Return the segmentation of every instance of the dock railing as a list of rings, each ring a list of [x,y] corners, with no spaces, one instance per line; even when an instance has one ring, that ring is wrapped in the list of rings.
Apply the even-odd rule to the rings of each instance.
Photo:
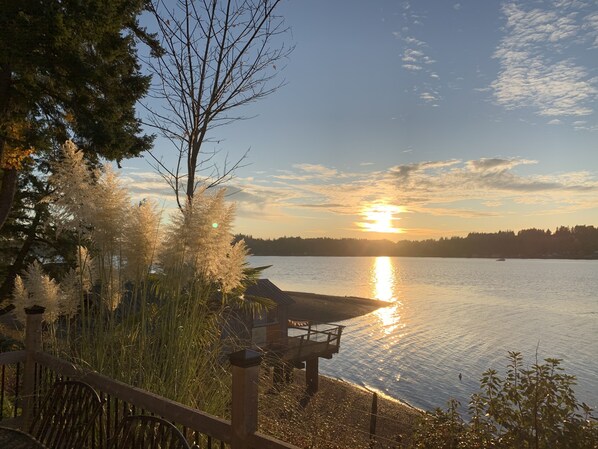
[[[27,429],[45,394],[56,381],[73,379],[83,381],[94,387],[104,402],[104,412],[95,428],[90,434],[89,449],[106,449],[122,417],[129,414],[150,414],[162,417],[175,424],[183,433],[194,448],[221,449],[300,449],[293,445],[263,434],[257,431],[258,413],[258,391],[259,371],[262,355],[252,350],[244,350],[231,354],[232,380],[231,421],[217,417],[91,371],[85,371],[68,362],[41,351],[41,327],[43,308],[27,309],[25,350],[0,353],[0,425],[10,425]]]
[[[288,330],[287,348],[284,358],[289,359],[303,359],[315,355],[326,357],[330,357],[335,353],[339,352],[341,336],[344,326],[336,324],[308,322],[306,323],[290,323]]]

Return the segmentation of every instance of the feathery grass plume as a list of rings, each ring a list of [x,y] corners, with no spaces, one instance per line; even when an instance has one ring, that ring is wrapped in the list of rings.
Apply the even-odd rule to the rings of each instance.
[[[101,295],[104,302],[110,310],[114,310],[120,302],[122,285],[122,247],[124,230],[130,206],[129,195],[109,165],[92,173],[81,152],[68,140],[62,147],[62,159],[53,166],[53,174],[50,178],[50,182],[55,188],[54,193],[48,198],[55,206],[60,227],[75,230],[80,238],[92,244],[97,257],[94,265],[95,279],[101,286]],[[68,281],[67,289],[73,288],[72,281]],[[72,305],[65,304],[66,309],[72,310]],[[63,295],[65,299],[69,296]]]
[[[81,284],[79,276],[76,269],[70,269],[61,281],[60,285],[61,291],[61,295],[59,303],[59,308],[60,314],[70,318],[76,315],[79,307],[80,301],[84,291]]]
[[[77,273],[80,277],[80,281],[82,289],[86,291],[90,290],[93,284],[92,277],[93,270],[95,265],[94,260],[86,247],[78,245],[77,248],[77,264],[76,269]]]
[[[22,278],[20,275],[16,275],[14,283],[14,287],[12,295],[15,308],[13,312],[19,321],[23,323],[25,322],[25,314],[24,309],[30,307],[34,305],[25,286]]]
[[[109,165],[104,166],[102,170],[96,170],[92,172],[83,155],[73,142],[68,141],[61,147],[62,153],[62,158],[52,166],[53,173],[48,180],[54,188],[54,192],[46,200],[52,202],[57,221],[61,229],[67,228],[77,231],[84,237],[91,237],[98,248],[112,250],[122,240],[122,231],[125,223],[130,202],[127,192],[114,172]]]
[[[69,350],[73,361],[84,364],[110,376],[217,414],[226,414],[229,400],[230,377],[222,363],[222,331],[226,302],[213,304],[212,298],[216,288],[225,295],[240,287],[246,275],[244,271],[246,251],[243,241],[233,245],[232,227],[234,208],[224,203],[224,190],[209,196],[204,190],[196,194],[194,201],[173,216],[159,253],[163,272],[149,277],[159,236],[160,217],[154,203],[148,201],[133,207],[116,174],[109,167],[92,173],[75,146],[67,142],[64,147],[64,156],[53,178],[57,208],[69,229],[76,231],[80,242],[86,242],[94,256],[92,261],[86,248],[78,247],[78,265],[64,278],[59,312],[68,315],[80,313],[75,338],[69,339],[71,328],[66,329],[67,345],[61,345],[62,334],[54,332],[55,349]],[[24,279],[21,294],[29,287]],[[125,280],[133,282],[125,290]],[[123,296],[130,300],[121,302]]]
[[[229,293],[241,285],[242,282],[245,277],[244,268],[246,258],[248,251],[244,241],[242,240],[231,246],[229,251],[223,259],[220,266],[220,272],[218,275],[218,282],[220,283],[223,293]]]
[[[53,174],[49,177],[49,183],[55,190],[46,200],[53,205],[53,215],[57,224],[58,231],[69,229],[74,230],[84,235],[89,231],[89,217],[93,214],[92,210],[94,206],[93,183],[92,175],[85,161],[83,152],[77,149],[76,145],[68,139],[61,147],[61,159],[52,165]]]
[[[245,256],[244,244],[232,246],[233,235],[231,231],[234,214],[234,206],[225,204],[224,198],[225,190],[221,190],[215,195],[207,195],[205,189],[195,195],[192,203],[188,203],[183,210],[178,212],[171,218],[171,222],[166,231],[165,242],[160,258],[164,271],[168,275],[178,275],[182,273],[186,282],[193,280],[202,280],[209,283],[215,282],[230,291],[239,286],[241,280]]]
[[[59,312],[59,308],[60,288],[56,282],[44,273],[42,266],[36,261],[29,265],[23,277],[18,276],[15,280],[15,292],[13,295],[15,302],[15,313],[17,317],[21,322],[25,322],[25,318],[24,309],[37,305],[45,308],[44,321],[48,323],[52,323],[58,318]]]
[[[130,199],[117,174],[112,170],[111,166],[105,165],[102,171],[96,171],[97,182],[92,187],[93,198],[90,198],[94,205],[92,212],[87,219],[92,228],[92,232],[91,237],[96,247],[102,252],[109,252],[114,253],[122,242],[123,238],[123,231],[127,221],[130,208]]]
[[[76,315],[84,295],[92,288],[91,275],[91,271],[93,262],[86,248],[82,246],[77,246],[77,264],[75,268],[71,268],[59,284],[62,292],[59,302],[59,308],[60,314],[70,318]]]
[[[190,246],[187,240],[190,217],[189,208],[183,210],[174,212],[170,218],[170,222],[166,227],[163,242],[159,250],[159,258],[160,266],[164,273],[166,279],[179,279],[184,284],[192,279],[195,269],[188,263],[186,254]]]
[[[120,278],[114,277],[109,279],[107,285],[103,285],[102,300],[106,307],[111,311],[115,311],[120,304],[123,296],[123,286]]]
[[[124,241],[123,252],[126,262],[125,270],[127,279],[132,281],[139,282],[149,273],[154,260],[156,250],[159,240],[159,234],[160,216],[154,201],[144,200],[138,205],[131,208],[124,230],[125,234]]]
[[[105,166],[103,170],[96,173],[97,181],[93,188],[95,206],[92,215],[88,218],[91,229],[90,237],[96,253],[96,261],[97,279],[100,285],[102,300],[109,310],[115,310],[120,302],[124,285],[122,249],[124,236],[124,231],[130,208],[130,200],[127,192],[110,166]]]

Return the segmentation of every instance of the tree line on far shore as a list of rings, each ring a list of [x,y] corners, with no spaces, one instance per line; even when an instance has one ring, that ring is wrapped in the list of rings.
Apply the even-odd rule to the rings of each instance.
[[[583,225],[578,225],[573,227],[559,226],[555,231],[532,228],[518,231],[501,231],[494,233],[471,233],[464,237],[454,237],[417,241],[403,240],[396,242],[384,240],[284,237],[273,239],[263,239],[245,235],[236,235],[237,240],[244,239],[252,255],[265,256],[403,256],[426,257],[477,257],[500,258],[551,258],[598,259],[598,227]]]

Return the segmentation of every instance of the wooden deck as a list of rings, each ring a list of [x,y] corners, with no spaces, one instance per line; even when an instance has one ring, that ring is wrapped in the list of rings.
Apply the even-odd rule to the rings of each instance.
[[[298,364],[307,360],[319,357],[327,358],[331,358],[334,354],[339,352],[341,336],[344,326],[334,324],[316,323],[309,323],[305,325],[297,325],[289,326],[288,336],[278,340],[267,348],[284,361],[293,364]]]
[[[291,444],[263,434],[257,431],[259,366],[263,355],[250,350],[240,351],[230,356],[232,376],[231,420],[223,419],[85,369],[41,351],[41,314],[27,314],[25,350],[0,353],[0,425],[27,428],[46,393],[57,380],[81,380],[93,387],[104,402],[104,408],[97,425],[93,428],[86,446],[90,449],[106,449],[121,419],[128,414],[146,414],[159,416],[175,424],[192,445],[203,448],[216,449],[300,449]]]

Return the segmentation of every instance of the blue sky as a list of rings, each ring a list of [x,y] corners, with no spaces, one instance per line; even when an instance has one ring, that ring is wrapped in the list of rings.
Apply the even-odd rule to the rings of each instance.
[[[416,239],[523,228],[598,223],[598,2],[594,0],[496,1],[443,1],[287,0],[279,10],[291,30],[286,41],[296,45],[279,77],[287,84],[271,96],[244,109],[243,114],[257,117],[215,130],[219,149],[233,160],[250,147],[247,163],[228,185],[231,200],[237,203],[236,231],[260,237],[276,237],[285,235],[407,239]],[[124,174],[137,196],[169,197],[168,189],[141,159],[127,162]],[[169,159],[167,143],[157,140],[155,152]]]

